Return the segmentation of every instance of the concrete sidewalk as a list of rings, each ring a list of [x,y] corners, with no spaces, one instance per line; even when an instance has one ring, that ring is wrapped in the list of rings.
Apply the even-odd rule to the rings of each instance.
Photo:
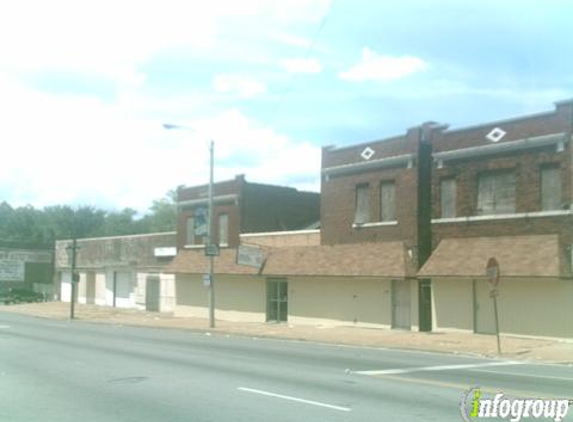
[[[254,337],[268,337],[323,342],[346,345],[421,350],[492,357],[497,357],[496,337],[492,335],[484,335],[468,333],[435,332],[431,333],[351,327],[332,327],[263,323],[254,323],[218,321],[215,329],[208,328],[208,320],[200,318],[183,318],[161,313],[78,304],[76,308],[76,318],[82,321],[125,325],[185,329],[202,332],[240,335]],[[502,357],[516,359],[573,364],[573,340],[557,340],[524,338],[501,335]],[[65,320],[69,317],[69,303],[51,302],[6,306],[0,306],[0,312],[10,312],[45,318]]]

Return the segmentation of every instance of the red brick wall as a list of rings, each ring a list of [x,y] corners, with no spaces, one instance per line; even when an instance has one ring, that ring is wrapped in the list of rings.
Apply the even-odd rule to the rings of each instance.
[[[390,241],[403,240],[408,247],[417,246],[417,169],[414,160],[414,167],[409,169],[402,165],[398,168],[377,169],[355,174],[334,176],[326,180],[325,176],[322,177],[321,199],[321,240],[323,244],[352,243],[368,241]],[[322,156],[322,168],[366,161],[359,154],[368,146],[376,152],[370,160],[407,154],[417,156],[419,129],[413,129],[401,137],[338,149],[324,148]],[[379,220],[380,210],[380,184],[384,181],[395,181],[396,218],[398,225],[363,228],[353,228],[356,188],[358,184],[368,183],[370,192],[371,218],[373,222]]]
[[[214,225],[215,241],[218,241],[218,234],[219,230],[218,226],[219,214],[225,213],[229,214],[229,247],[236,247],[239,243],[239,238],[241,222],[241,215],[240,208],[241,194],[243,186],[246,182],[244,176],[241,175],[232,180],[214,183],[213,196],[232,195],[239,195],[239,206],[234,203],[216,204],[214,208]],[[208,196],[208,186],[205,185],[183,188],[178,191],[178,200],[181,201],[197,199],[206,199]],[[185,209],[180,211],[178,215],[177,236],[177,244],[180,249],[185,246],[186,234],[186,222],[188,217],[192,216],[194,211],[190,209]],[[196,243],[202,243],[201,239],[196,239]]]
[[[456,217],[477,216],[478,178],[480,172],[505,169],[514,169],[516,176],[516,213],[536,212],[541,211],[541,167],[550,164],[556,164],[561,168],[562,202],[565,207],[573,202],[573,187],[571,135],[573,120],[573,103],[563,103],[558,105],[555,111],[508,121],[491,123],[467,129],[434,134],[434,152],[439,152],[493,144],[484,137],[493,129],[498,127],[507,132],[500,143],[562,132],[566,133],[565,151],[557,152],[555,145],[500,154],[444,162],[441,169],[434,167],[432,175],[432,218],[440,218],[440,180],[445,177],[455,177],[457,182],[456,203]],[[450,223],[432,223],[432,237],[434,248],[444,237],[502,236],[560,234],[562,266],[570,273],[566,263],[565,247],[573,242],[573,216],[537,217]]]

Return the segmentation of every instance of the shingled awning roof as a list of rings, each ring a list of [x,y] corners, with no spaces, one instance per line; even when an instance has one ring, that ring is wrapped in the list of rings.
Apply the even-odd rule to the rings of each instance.
[[[166,267],[165,272],[174,273],[205,274],[209,272],[209,257],[205,256],[204,249],[199,249],[195,250],[184,250],[180,251],[171,263]],[[215,273],[220,274],[257,275],[260,269],[253,267],[236,264],[236,249],[220,249],[220,255],[215,258]]]
[[[537,236],[478,237],[472,238],[455,238],[443,239],[426,263],[418,273],[418,277],[469,277],[474,278],[485,277],[485,270],[487,262],[490,257],[495,257],[499,264],[502,277],[560,277],[559,250],[558,235],[539,235]]]
[[[264,271],[264,275],[309,276],[360,276],[394,278],[402,278],[415,275],[414,268],[401,242],[379,242],[375,243],[346,244],[338,245],[326,245],[302,247],[277,248],[269,252]]]
[[[415,276],[415,270],[402,242],[377,242],[377,243],[307,246],[266,249],[266,261],[261,272],[263,276],[362,276],[369,277],[402,278]],[[165,271],[172,273],[186,273],[199,274],[208,272],[208,259],[202,250],[181,250],[176,258],[168,265]],[[215,272],[219,274],[239,274],[253,275],[260,274],[257,268],[236,264],[236,249],[221,249],[221,254],[215,260]]]

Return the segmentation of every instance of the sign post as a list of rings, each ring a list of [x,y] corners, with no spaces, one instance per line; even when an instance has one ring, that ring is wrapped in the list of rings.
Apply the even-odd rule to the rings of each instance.
[[[499,328],[499,324],[497,304],[497,297],[499,294],[497,287],[499,283],[500,275],[500,269],[499,264],[495,258],[491,257],[488,261],[486,267],[486,273],[488,280],[490,284],[490,297],[492,298],[494,307],[495,326],[497,341],[497,348],[498,354],[501,354],[501,349]]]

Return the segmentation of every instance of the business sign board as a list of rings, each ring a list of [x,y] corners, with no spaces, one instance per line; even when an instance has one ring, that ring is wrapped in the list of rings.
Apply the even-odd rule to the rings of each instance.
[[[236,260],[237,264],[242,265],[250,266],[254,267],[259,268],[263,265],[264,259],[264,253],[262,249],[255,246],[239,245],[237,252],[237,256]]]
[[[0,259],[0,281],[24,281],[25,271],[25,262],[20,260],[8,259]]]
[[[52,259],[52,256],[50,252],[27,251],[21,250],[0,250],[0,260],[15,260],[25,262],[46,263],[50,263]]]

